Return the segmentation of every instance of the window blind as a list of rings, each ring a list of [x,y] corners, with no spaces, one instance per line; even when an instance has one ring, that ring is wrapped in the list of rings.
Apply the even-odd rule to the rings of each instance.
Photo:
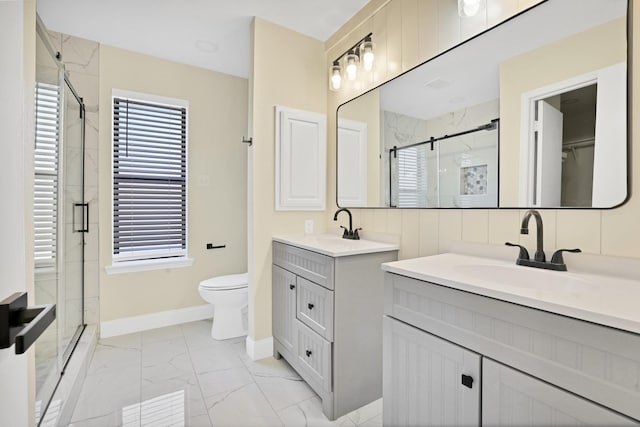
[[[397,151],[398,165],[398,207],[426,207],[427,197],[427,179],[426,156],[425,146],[419,146],[403,149]]]
[[[60,98],[58,86],[39,82],[36,85],[35,119],[36,123],[34,161],[34,205],[33,209],[34,221],[34,258],[36,267],[46,267],[55,265],[57,246],[57,202],[58,180],[58,159],[59,123],[60,117],[59,102]]]
[[[113,248],[114,260],[128,260],[157,258],[186,255],[186,189],[187,110],[183,107],[165,105],[123,98],[114,97],[113,102]]]

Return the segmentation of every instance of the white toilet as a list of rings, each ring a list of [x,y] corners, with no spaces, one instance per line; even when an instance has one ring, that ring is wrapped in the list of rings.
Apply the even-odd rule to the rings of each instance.
[[[248,273],[230,275],[214,277],[200,282],[199,287],[199,293],[203,299],[214,306],[214,315],[211,336],[217,340],[223,340],[242,336],[247,334],[248,277]]]

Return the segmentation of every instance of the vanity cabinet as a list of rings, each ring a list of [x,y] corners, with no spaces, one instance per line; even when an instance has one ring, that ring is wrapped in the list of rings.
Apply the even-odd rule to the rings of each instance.
[[[380,265],[397,259],[397,250],[332,257],[285,243],[273,241],[272,287],[274,354],[276,358],[284,357],[287,361],[322,399],[323,411],[329,419],[333,420],[381,397],[382,393],[382,325],[384,277]]]
[[[558,426],[576,425],[599,426],[637,426],[638,424],[630,419],[566,391],[521,372],[487,358],[483,358],[482,367],[482,424],[489,426],[503,426],[507,427],[524,425],[553,427]]]
[[[640,335],[400,275],[385,272],[384,367],[384,426],[431,425],[467,426],[472,425],[502,426],[529,425],[558,426],[562,425],[625,426],[640,426]],[[463,374],[467,376],[468,387],[462,384]]]
[[[296,275],[284,269],[274,265],[272,269],[272,321],[274,336],[288,353],[294,353],[295,333],[295,327],[294,323],[296,310]]]
[[[480,355],[389,317],[384,317],[384,348],[383,352],[384,398],[383,425],[388,426],[467,426],[478,425],[480,420]]]

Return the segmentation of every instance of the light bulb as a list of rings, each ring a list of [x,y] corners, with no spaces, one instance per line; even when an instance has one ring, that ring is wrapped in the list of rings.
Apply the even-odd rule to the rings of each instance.
[[[347,57],[347,61],[346,70],[347,78],[352,81],[356,79],[357,73],[357,67],[359,60],[358,56],[353,51],[349,51]]]
[[[458,9],[460,17],[471,17],[478,13],[480,6],[480,0],[458,0]]]
[[[362,52],[362,56],[363,66],[366,71],[371,71],[373,67],[373,62],[375,57],[373,51],[373,44],[370,38],[367,37],[361,46],[360,51]]]
[[[331,89],[335,91],[339,90],[341,86],[342,77],[341,74],[341,70],[339,65],[336,60],[333,65],[331,71]]]
[[[373,69],[374,56],[373,52],[368,52],[363,55],[364,68],[365,70],[369,71]]]

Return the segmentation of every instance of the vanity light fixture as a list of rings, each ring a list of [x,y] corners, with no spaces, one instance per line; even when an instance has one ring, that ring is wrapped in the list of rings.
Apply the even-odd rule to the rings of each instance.
[[[371,71],[373,67],[373,62],[375,57],[373,50],[373,43],[370,36],[366,36],[359,50],[363,53],[362,54],[363,66],[366,71]]]
[[[341,72],[341,68],[339,63],[338,61],[334,61],[332,67],[331,66],[330,88],[335,91],[336,91],[340,89],[342,80]]]
[[[355,81],[358,76],[359,69],[361,68],[368,73],[373,69],[374,55],[374,45],[372,39],[372,33],[369,33],[350,48],[333,61],[329,71],[329,86],[332,91],[337,91],[341,89],[343,77],[350,81]]]
[[[459,16],[463,18],[475,16],[478,12],[480,8],[480,0],[458,0],[458,12]]]
[[[356,80],[357,74],[357,70],[359,62],[359,57],[354,50],[350,50],[346,57],[346,70],[347,78],[352,81]]]

